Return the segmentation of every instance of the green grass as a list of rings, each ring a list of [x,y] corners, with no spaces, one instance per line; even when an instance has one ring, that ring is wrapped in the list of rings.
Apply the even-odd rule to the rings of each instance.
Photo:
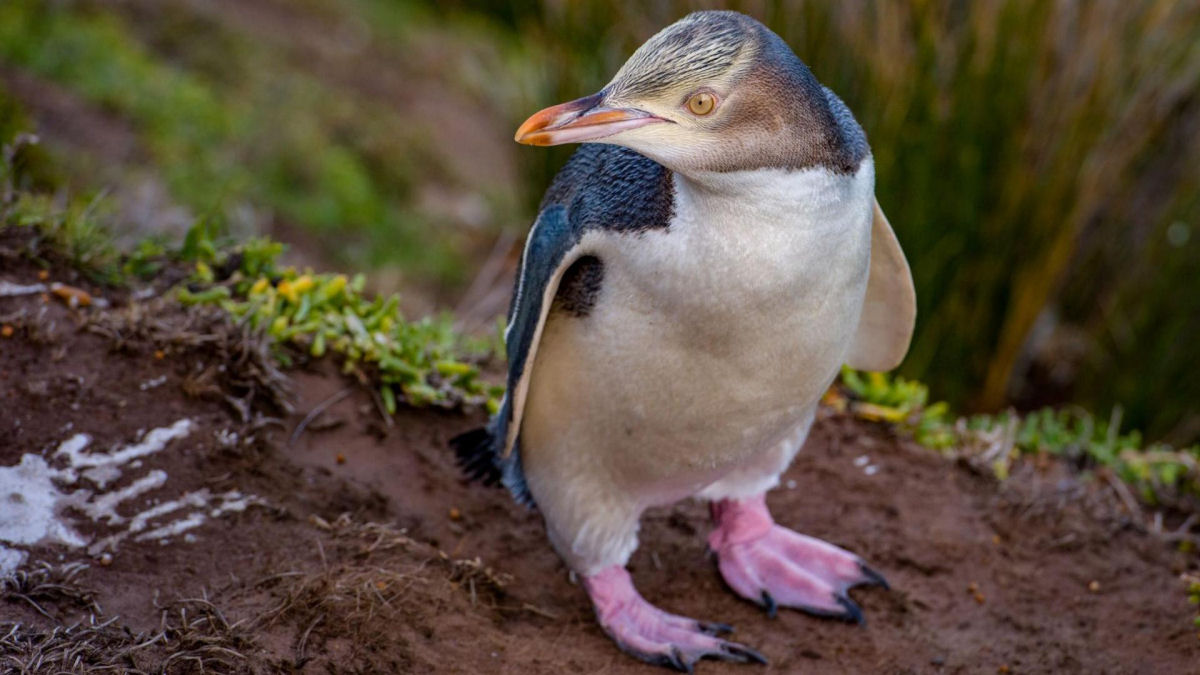
[[[98,211],[104,206],[99,198],[74,201],[63,207],[50,195],[30,188],[31,177],[27,171],[26,159],[35,155],[37,146],[35,137],[20,131],[0,137],[0,206],[0,221],[7,225],[21,227],[34,234],[25,251],[36,262],[49,266],[49,261],[42,258],[42,254],[59,256],[95,281],[112,283],[124,277],[121,258],[108,231],[102,224]]]
[[[319,358],[329,354],[337,356],[345,372],[376,387],[386,411],[394,415],[400,402],[411,406],[472,404],[485,406],[493,413],[504,388],[482,381],[477,366],[466,357],[467,345],[453,330],[453,318],[447,315],[410,321],[401,316],[398,295],[364,295],[365,277],[297,270],[277,264],[284,245],[267,239],[255,238],[238,245],[218,246],[210,229],[201,224],[192,229],[177,257],[195,264],[190,286],[176,290],[182,304],[209,304],[219,306],[237,320],[267,335],[278,347],[276,355],[284,366],[291,365],[297,351]],[[228,269],[233,262],[235,267],[226,279],[216,280],[213,268]]]
[[[64,86],[98,106],[130,120],[173,196],[206,218],[227,218],[245,203],[339,242],[335,250],[347,264],[396,265],[413,275],[453,283],[465,272],[449,232],[413,211],[411,174],[419,169],[436,171],[437,158],[420,150],[421,130],[405,124],[380,106],[360,101],[352,103],[306,74],[286,68],[275,55],[241,36],[202,22],[140,28],[193,31],[192,45],[208,40],[220,49],[220,54],[199,56],[176,44],[193,59],[180,65],[147,48],[121,15],[93,10],[79,2],[76,11],[63,11],[32,0],[15,0],[0,5],[0,59]]]
[[[84,272],[94,281],[113,282],[122,278],[121,259],[111,240],[110,236],[94,213],[98,202],[76,202],[64,208],[59,207],[52,197],[19,192],[13,201],[0,206],[0,213],[5,224],[29,228],[36,235],[28,248],[36,258],[38,251],[52,252],[63,257],[68,263]]]
[[[930,403],[928,389],[925,384],[879,373],[865,373],[843,368],[841,383],[852,399],[847,407],[856,416],[893,423],[927,447],[961,456],[985,458],[997,478],[1007,478],[1013,462],[1023,457],[1054,456],[1086,471],[1110,470],[1133,489],[1146,504],[1170,506],[1193,511],[1200,505],[1200,445],[1178,449],[1159,443],[1147,444],[1138,430],[1122,431],[1122,411],[1118,406],[1107,421],[1076,407],[1060,409],[1044,408],[1024,415],[1009,411],[955,418],[945,402]]]

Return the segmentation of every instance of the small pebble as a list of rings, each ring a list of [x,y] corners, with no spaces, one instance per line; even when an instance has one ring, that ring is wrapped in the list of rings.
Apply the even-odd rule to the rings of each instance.
[[[785,485],[787,489],[792,490],[790,489],[795,489],[797,485],[796,481],[790,479],[786,481]]]
[[[876,474],[879,468],[878,465],[869,465],[864,468],[864,474],[868,476],[872,476]]]
[[[1088,585],[1088,590],[1093,593],[1099,592],[1101,587],[1099,582],[1093,579]]]
[[[854,461],[854,465],[861,468],[867,465],[870,461],[869,455],[863,455],[858,457]]]

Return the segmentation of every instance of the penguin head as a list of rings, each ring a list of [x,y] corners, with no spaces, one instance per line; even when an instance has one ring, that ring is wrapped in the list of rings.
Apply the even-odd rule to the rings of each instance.
[[[685,175],[711,171],[724,172],[770,167],[800,168],[839,160],[839,131],[824,90],[807,67],[778,36],[749,16],[732,11],[707,11],[692,13],[653,36],[635,52],[601,92],[539,111],[518,128],[516,141],[531,145],[554,145],[578,142],[598,142],[625,146]]]

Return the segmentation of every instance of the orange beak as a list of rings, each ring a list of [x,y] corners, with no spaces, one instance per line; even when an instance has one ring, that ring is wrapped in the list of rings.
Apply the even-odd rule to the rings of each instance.
[[[620,132],[658,122],[666,121],[647,112],[632,108],[611,108],[601,105],[603,98],[602,94],[595,94],[590,96],[550,107],[538,112],[525,121],[516,132],[515,139],[518,143],[539,146],[546,146],[598,140]]]

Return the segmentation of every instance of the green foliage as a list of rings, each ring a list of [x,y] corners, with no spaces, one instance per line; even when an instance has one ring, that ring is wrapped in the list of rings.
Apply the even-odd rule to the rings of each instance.
[[[145,280],[152,278],[162,270],[168,257],[168,246],[159,238],[147,238],[138,242],[122,264],[122,272],[127,277]]]
[[[244,37],[207,22],[175,23],[168,17],[131,26],[119,13],[98,11],[88,2],[68,2],[57,8],[35,0],[14,0],[0,4],[0,59],[70,88],[90,101],[131,121],[173,196],[207,217],[223,218],[238,205],[248,202],[328,237],[337,234],[342,245],[333,249],[351,263],[372,265],[397,264],[412,274],[450,282],[461,278],[462,264],[445,231],[414,215],[408,176],[422,163],[437,164],[428,154],[416,151],[418,131],[376,105],[362,102],[353,108],[317,80],[288,68],[277,56]],[[192,68],[172,64],[142,44],[138,31],[169,41],[176,30],[188,31],[186,44],[176,45]],[[204,44],[222,45],[220,54],[190,52]]]
[[[940,450],[950,448],[956,440],[950,424],[947,420],[948,406],[945,402],[928,403],[929,395],[928,388],[919,382],[875,372],[859,372],[843,365],[841,382],[856,400],[853,404],[854,413],[861,417],[899,424],[911,432],[916,440],[923,445]]]
[[[412,406],[470,404],[485,404],[493,412],[504,389],[480,380],[479,368],[460,356],[468,352],[461,337],[453,331],[451,316],[409,321],[400,315],[398,295],[367,297],[364,293],[365,277],[359,273],[349,280],[345,274],[320,274],[277,265],[277,259],[284,249],[279,243],[258,237],[234,247],[222,246],[213,227],[200,222],[190,230],[179,256],[194,263],[191,287],[178,289],[178,299],[184,304],[213,304],[268,336],[279,346],[277,357],[289,366],[297,349],[319,359],[328,353],[338,355],[345,372],[376,384],[382,402],[388,413],[395,413],[399,400]],[[228,277],[217,282],[215,268],[224,268]]]
[[[853,414],[869,419],[892,422],[913,435],[919,443],[944,452],[985,455],[997,477],[1007,478],[1011,461],[1021,456],[1054,455],[1086,469],[1102,467],[1110,470],[1135,489],[1138,495],[1149,504],[1200,499],[1200,445],[1178,450],[1162,444],[1145,445],[1140,431],[1121,432],[1121,409],[1116,407],[1110,420],[1098,419],[1080,408],[1053,409],[1045,408],[1022,415],[1009,411],[991,415],[978,415],[955,419],[949,416],[947,403],[941,402],[930,404],[926,385],[897,376],[869,372],[863,373],[844,367],[840,381],[852,400],[847,407]]]
[[[48,155],[32,135],[22,135],[32,127],[27,111],[20,101],[5,90],[4,84],[0,80],[0,139],[7,142],[11,139],[21,139],[11,143],[4,148],[4,156],[0,164],[0,184],[7,186],[4,195],[0,195],[0,200],[12,199],[14,188],[44,190],[52,188],[61,180]]]
[[[45,265],[50,263],[43,256],[55,255],[59,256],[96,282],[115,283],[122,277],[120,256],[111,242],[111,238],[95,216],[96,201],[60,206],[49,196],[21,192],[9,203],[0,205],[0,222],[7,226],[27,228],[35,234],[26,251],[33,259]]]

